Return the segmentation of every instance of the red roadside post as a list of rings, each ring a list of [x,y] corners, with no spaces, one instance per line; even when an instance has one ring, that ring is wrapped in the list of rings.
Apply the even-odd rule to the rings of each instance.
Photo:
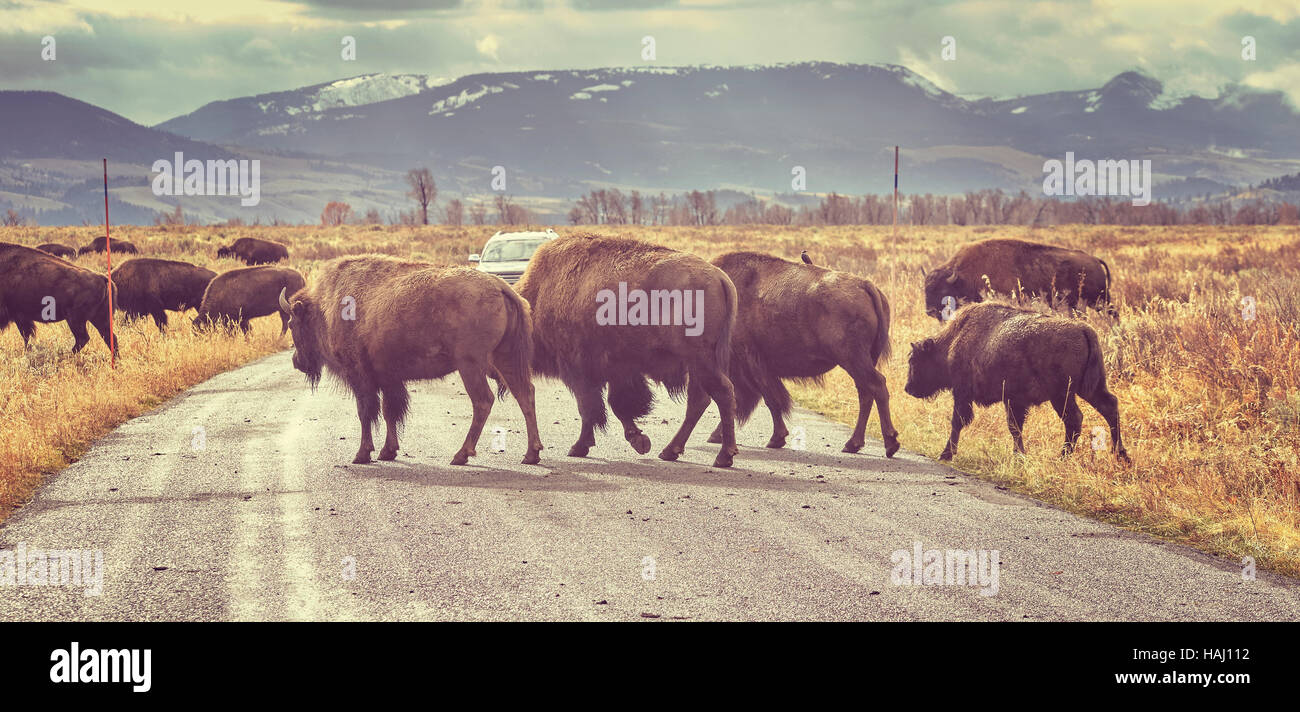
[[[115,369],[115,338],[113,321],[114,317],[114,306],[111,257],[111,242],[109,228],[108,190],[107,175],[107,162],[105,157],[103,161],[104,183],[105,227],[105,246],[107,265],[107,279],[109,344],[110,352],[110,367]]]

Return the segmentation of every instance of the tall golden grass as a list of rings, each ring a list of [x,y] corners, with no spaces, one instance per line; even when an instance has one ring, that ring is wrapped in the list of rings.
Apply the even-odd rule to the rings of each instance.
[[[935,332],[940,324],[923,313],[920,268],[938,266],[963,242],[994,236],[1018,237],[1088,250],[1110,263],[1120,315],[1118,323],[1091,311],[1080,316],[1097,330],[1106,348],[1109,383],[1120,401],[1122,425],[1133,464],[1126,467],[1087,446],[1092,427],[1104,424],[1086,405],[1082,447],[1071,457],[1059,457],[1064,427],[1047,405],[1032,410],[1024,433],[1028,457],[1014,457],[1001,408],[978,409],[975,422],[964,432],[956,466],[1058,506],[1236,559],[1250,555],[1261,567],[1300,576],[1300,232],[1294,227],[904,227],[895,237],[889,227],[606,227],[599,231],[647,239],[709,258],[737,248],[764,251],[794,259],[806,248],[817,264],[866,276],[883,290],[892,303],[894,359],[883,368],[891,384],[893,414],[905,447],[936,457],[947,438],[951,397],[920,401],[903,394],[908,344]],[[29,496],[42,477],[74,460],[95,437],[214,373],[290,345],[278,339],[278,319],[263,319],[250,338],[190,334],[187,318],[174,318],[172,329],[160,336],[148,320],[126,326],[119,317],[125,347],[117,371],[107,369],[107,352],[97,339],[79,356],[68,354],[72,339],[63,325],[39,327],[33,350],[25,354],[14,328],[0,335],[0,515]],[[133,241],[149,256],[185,259],[221,271],[241,265],[212,257],[217,246],[240,236],[258,236],[287,243],[293,256],[291,264],[309,276],[317,262],[343,254],[377,252],[459,265],[495,231],[495,227],[252,227],[124,228],[118,236]],[[793,386],[792,391],[803,405],[849,423],[856,417],[857,399],[851,380],[838,368],[819,386]],[[81,245],[99,233],[96,228],[0,228],[0,240],[30,245],[50,241]],[[80,258],[77,263],[102,269],[103,255]],[[1254,298],[1255,318],[1245,319],[1242,298]],[[756,417],[750,427],[767,428],[766,418]]]

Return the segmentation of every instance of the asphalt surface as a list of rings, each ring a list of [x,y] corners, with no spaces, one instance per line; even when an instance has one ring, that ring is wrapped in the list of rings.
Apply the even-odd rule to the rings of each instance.
[[[718,415],[706,413],[679,463],[653,458],[678,425],[683,406],[664,398],[642,425],[655,447],[639,457],[612,426],[586,460],[564,456],[579,430],[575,402],[557,382],[538,381],[539,423],[544,444],[541,466],[520,465],[525,446],[521,416],[512,398],[497,403],[471,466],[448,465],[469,424],[470,404],[456,379],[413,385],[412,405],[398,461],[353,466],[359,431],[352,399],[328,380],[313,394],[284,352],[211,379],[151,413],[124,424],[48,484],[0,529],[0,550],[102,550],[105,574],[100,596],[72,586],[0,586],[1,620],[1300,620],[1300,585],[1266,573],[1244,581],[1239,564],[1071,515],[980,481],[906,451],[887,461],[877,439],[856,456],[839,453],[850,429],[803,410],[791,425],[804,427],[806,449],[765,450],[769,426],[761,413],[739,433],[741,452],[730,471],[710,467],[718,446],[704,442]],[[989,576],[973,585],[895,584],[897,562],[911,559],[918,542],[922,549],[998,552],[996,595]],[[505,453],[493,452],[493,428],[505,430]]]

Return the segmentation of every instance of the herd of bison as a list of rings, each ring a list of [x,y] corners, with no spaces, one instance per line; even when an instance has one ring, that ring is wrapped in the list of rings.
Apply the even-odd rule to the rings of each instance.
[[[784,447],[791,401],[783,379],[818,379],[838,365],[854,380],[859,396],[859,417],[843,452],[859,452],[873,404],[878,410],[886,457],[900,448],[881,364],[890,354],[890,300],[866,278],[756,252],[732,252],[712,260],[635,239],[577,233],[548,241],[538,249],[517,286],[470,267],[443,267],[380,255],[345,256],[323,264],[310,287],[297,270],[273,265],[289,256],[284,244],[244,237],[217,252],[250,265],[220,274],[182,261],[135,257],[114,268],[112,278],[61,259],[107,249],[103,236],[79,250],[51,243],[32,248],[0,242],[0,330],[13,323],[27,344],[38,322],[67,321],[78,352],[88,341],[87,322],[110,342],[108,299],[130,319],[150,315],[163,330],[169,311],[197,310],[194,329],[241,327],[247,333],[250,319],[277,313],[294,338],[293,364],[314,388],[326,370],[346,385],[356,399],[362,441],[353,463],[371,461],[372,432],[382,413],[388,429],[377,459],[394,460],[409,399],[405,382],[459,374],[473,406],[473,422],[452,464],[465,464],[472,455],[496,397],[513,394],[526,421],[528,447],[523,463],[537,464],[542,446],[537,427],[532,376],[559,378],[575,396],[582,428],[568,455],[585,457],[606,424],[606,400],[636,453],[648,453],[651,441],[636,425],[654,404],[649,379],[686,401],[685,419],[658,457],[676,461],[708,404],[716,402],[722,421],[708,440],[722,445],[713,465],[728,468],[738,452],[734,430],[764,401],[772,417],[771,448]],[[952,433],[940,459],[951,459],[975,405],[1003,404],[1017,452],[1027,409],[1048,401],[1065,424],[1065,453],[1079,439],[1082,417],[1076,397],[1094,406],[1110,427],[1112,452],[1126,462],[1116,399],[1108,390],[1098,334],[1081,320],[984,298],[993,293],[1039,296],[1070,310],[1091,307],[1112,315],[1109,266],[1085,252],[1011,239],[990,239],[964,245],[946,263],[924,273],[924,310],[941,322],[935,335],[912,345],[905,393],[924,400],[946,390],[953,393]],[[649,294],[650,309],[663,320],[627,319],[608,326],[595,318],[599,292],[616,289]],[[694,307],[703,327],[693,334],[680,323],[683,295],[698,295]],[[137,254],[134,244],[113,239],[111,252]]]

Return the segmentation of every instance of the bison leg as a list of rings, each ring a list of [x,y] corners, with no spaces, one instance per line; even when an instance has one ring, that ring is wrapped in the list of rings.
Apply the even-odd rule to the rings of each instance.
[[[603,429],[605,422],[605,407],[601,392],[603,387],[602,383],[579,381],[566,382],[575,397],[582,422],[580,437],[570,449],[568,455],[572,457],[586,457],[590,449],[595,443],[594,431],[597,426]]]
[[[1061,455],[1067,455],[1073,451],[1081,430],[1083,416],[1078,404],[1074,393],[1067,393],[1065,397],[1053,397],[1051,400],[1053,408],[1062,419],[1065,426],[1065,439]]]
[[[948,442],[939,459],[943,461],[950,461],[956,453],[961,430],[973,419],[973,404],[970,399],[954,392],[954,401],[950,436]]]
[[[15,324],[23,340],[25,350],[30,348],[30,340],[35,330],[35,325],[33,321],[19,319]]]
[[[870,416],[873,403],[879,408],[882,435],[886,457],[892,457],[900,447],[896,430],[893,425],[889,405],[889,397],[886,378],[876,367],[854,368],[850,373],[855,382],[859,397],[859,412],[853,433],[841,452],[857,453],[865,443],[865,428]]]
[[[1007,400],[1004,405],[1008,427],[1013,438],[1015,451],[1022,454],[1025,452],[1022,439],[1023,427],[1029,406],[1024,403]]]
[[[379,394],[374,388],[367,385],[353,386],[353,390],[357,403],[357,411],[361,427],[361,440],[359,449],[353,461],[354,464],[362,464],[371,462],[370,454],[374,449],[372,431],[379,417],[380,403]]]
[[[507,388],[516,400],[525,419],[528,442],[528,450],[521,464],[537,464],[540,460],[539,453],[543,448],[538,429],[535,410],[535,391],[529,373],[520,373],[508,366],[504,368],[498,368],[496,372],[505,383]]]
[[[487,380],[487,368],[478,364],[466,364],[458,370],[467,393],[473,403],[473,419],[462,447],[454,456],[451,465],[466,465],[469,458],[476,456],[476,445],[493,406],[493,394]]]
[[[1118,402],[1114,395],[1103,387],[1089,395],[1079,394],[1082,398],[1094,408],[1106,421],[1111,433],[1111,450],[1121,462],[1131,462],[1122,441],[1119,423]]]
[[[398,440],[398,429],[406,414],[409,402],[409,394],[403,383],[399,383],[382,388],[382,407],[383,415],[386,425],[386,436],[385,443],[378,456],[378,460],[392,460],[396,458],[399,449]]]
[[[772,418],[773,426],[773,433],[765,447],[772,448],[783,448],[789,432],[784,422],[784,414],[789,412],[791,399],[782,381],[778,378],[766,373],[762,385],[762,396]],[[756,404],[752,405],[746,401],[745,395],[741,393],[741,389],[737,389],[736,394],[738,411],[743,421]]]
[[[151,315],[159,331],[163,333],[168,323],[168,318],[164,309],[159,309],[151,313]]]
[[[78,352],[89,342],[89,335],[84,321],[80,322],[74,319],[68,319],[69,328],[74,338],[73,354]],[[109,340],[108,335],[100,332],[107,344]]]
[[[687,407],[684,421],[672,440],[659,455],[661,459],[673,461],[684,451],[687,440],[711,400],[719,404],[723,444],[713,464],[717,467],[730,467],[734,456],[738,451],[735,442],[735,400],[734,387],[729,378],[713,367],[697,366],[690,371]]]
[[[636,419],[650,413],[653,401],[653,396],[644,377],[637,375],[625,380],[609,382],[608,401],[613,412],[623,425],[625,438],[638,454],[647,454],[651,447],[651,441],[636,424]]]
[[[688,385],[687,398],[687,406],[684,421],[670,442],[659,454],[659,458],[668,461],[675,461],[683,451],[686,440],[696,424],[709,405],[710,399],[708,393],[692,372]],[[718,427],[723,428],[726,423],[722,421]]]

